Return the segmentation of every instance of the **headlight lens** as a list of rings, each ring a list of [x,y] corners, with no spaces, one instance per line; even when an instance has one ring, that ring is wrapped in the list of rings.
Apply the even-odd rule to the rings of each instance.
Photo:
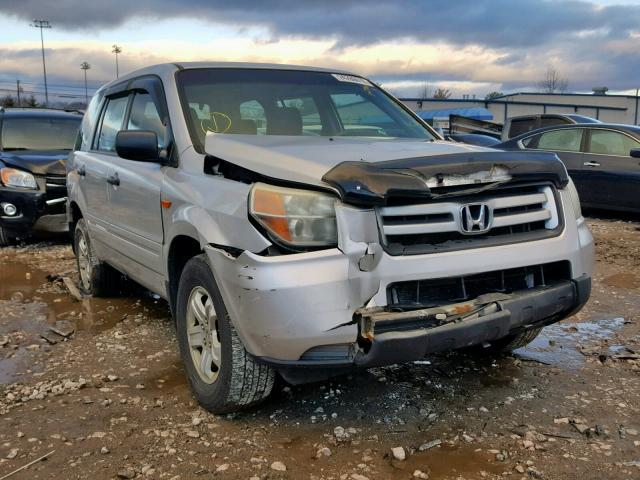
[[[0,168],[0,178],[3,185],[20,188],[33,189],[37,189],[37,184],[35,178],[31,173],[7,167],[7,168]]]
[[[581,218],[582,214],[579,196],[576,188],[572,179],[569,179],[569,182],[567,186],[568,191],[570,195],[573,206],[575,217],[577,219]]]
[[[318,192],[272,186],[267,184],[257,183],[251,190],[249,202],[249,213],[257,222],[265,228],[277,243],[281,242],[288,246],[299,247],[321,247],[337,245],[337,229],[335,213],[335,202],[336,198],[331,195]]]

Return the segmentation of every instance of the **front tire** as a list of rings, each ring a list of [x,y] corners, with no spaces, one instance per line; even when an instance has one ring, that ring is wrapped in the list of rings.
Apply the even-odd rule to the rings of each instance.
[[[99,260],[96,255],[92,247],[90,238],[85,221],[81,218],[76,225],[74,233],[74,248],[80,280],[79,285],[81,291],[86,294],[100,297],[111,296],[117,292],[121,283],[122,275],[108,264]]]
[[[191,388],[199,404],[212,413],[220,414],[233,412],[249,408],[265,400],[274,388],[275,372],[270,366],[256,362],[245,349],[231,322],[223,300],[205,256],[201,254],[191,259],[184,268],[179,283],[176,306],[176,322],[177,334],[181,356]]]

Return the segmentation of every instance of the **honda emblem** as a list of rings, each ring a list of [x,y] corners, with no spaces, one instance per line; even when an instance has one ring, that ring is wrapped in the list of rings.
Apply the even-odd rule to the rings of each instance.
[[[489,206],[484,203],[464,204],[460,210],[460,229],[463,234],[478,234],[486,232],[491,229],[492,221],[492,212]]]

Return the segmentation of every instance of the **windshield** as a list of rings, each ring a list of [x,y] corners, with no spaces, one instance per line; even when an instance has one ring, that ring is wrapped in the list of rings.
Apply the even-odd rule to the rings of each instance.
[[[334,136],[419,139],[428,140],[436,138],[426,127],[414,118],[400,105],[376,86],[361,77],[320,72],[255,69],[189,69],[178,73],[178,84],[185,112],[194,143],[202,148],[206,132],[227,134]]]
[[[1,145],[3,150],[70,150],[74,145],[82,117],[74,118],[22,117],[11,117],[5,116],[2,125]]]

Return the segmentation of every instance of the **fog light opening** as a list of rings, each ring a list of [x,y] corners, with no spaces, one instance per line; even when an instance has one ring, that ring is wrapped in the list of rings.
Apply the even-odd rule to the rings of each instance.
[[[0,206],[5,216],[9,216],[12,217],[16,215],[17,213],[17,209],[14,204],[8,203],[2,203]]]

